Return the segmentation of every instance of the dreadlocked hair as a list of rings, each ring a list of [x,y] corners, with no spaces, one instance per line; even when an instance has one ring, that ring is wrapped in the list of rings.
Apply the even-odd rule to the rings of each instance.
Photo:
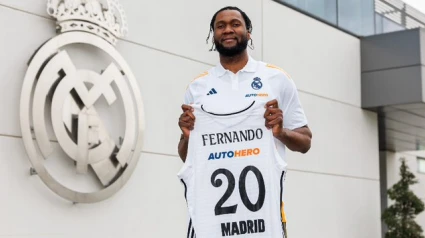
[[[216,18],[216,17],[218,14],[219,13],[226,10],[235,10],[239,12],[242,16],[245,22],[246,28],[249,33],[252,33],[252,25],[251,21],[245,12],[238,8],[239,7],[231,6],[227,6],[217,11],[213,16],[210,23],[210,27],[207,39],[206,40],[207,45],[210,38],[210,34],[214,32],[214,25]],[[212,46],[210,50],[211,52],[212,50],[213,52],[215,44],[213,39],[212,42]],[[252,44],[252,38],[251,40],[251,46]]]

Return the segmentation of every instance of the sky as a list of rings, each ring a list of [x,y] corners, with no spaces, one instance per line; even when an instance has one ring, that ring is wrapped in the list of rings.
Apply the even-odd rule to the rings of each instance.
[[[406,3],[410,5],[420,11],[424,13],[425,15],[425,0],[402,0]]]

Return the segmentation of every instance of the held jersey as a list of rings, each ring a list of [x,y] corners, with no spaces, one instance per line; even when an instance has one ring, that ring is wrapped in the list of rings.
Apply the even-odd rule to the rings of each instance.
[[[185,193],[190,217],[191,218],[188,237],[207,238],[230,237],[265,237],[269,238],[284,237],[283,232],[281,209],[282,193],[282,186],[286,165],[284,161],[278,155],[271,130],[267,129],[264,124],[265,103],[253,101],[246,109],[235,113],[221,114],[212,113],[202,106],[194,105],[195,126],[190,135],[187,158],[184,165],[178,174],[186,189]]]
[[[306,126],[308,123],[299,99],[295,83],[291,78],[283,69],[267,63],[255,60],[250,56],[246,66],[238,72],[236,74],[226,69],[220,64],[212,68],[195,78],[188,86],[185,95],[184,104],[193,104],[206,105],[209,111],[217,113],[231,112],[239,110],[255,100],[257,102],[267,102],[276,99],[279,107],[283,113],[283,123],[284,127],[290,130]],[[281,158],[286,162],[286,146],[275,138],[275,140],[278,152]]]

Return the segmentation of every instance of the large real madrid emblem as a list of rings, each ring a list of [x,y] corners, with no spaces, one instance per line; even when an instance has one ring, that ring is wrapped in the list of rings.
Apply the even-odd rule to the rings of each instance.
[[[21,93],[20,110],[21,129],[26,150],[33,167],[32,172],[37,174],[48,187],[63,198],[79,203],[88,203],[97,202],[108,198],[119,190],[127,181],[134,170],[140,156],[144,127],[142,99],[134,76],[126,62],[115,48],[116,40],[127,33],[126,19],[122,8],[116,0],[104,0],[103,4],[97,0],[48,0],[48,14],[57,19],[57,29],[59,34],[42,45],[37,51],[30,61]],[[87,65],[101,65],[98,71],[94,70]],[[90,57],[98,58],[93,61]]]

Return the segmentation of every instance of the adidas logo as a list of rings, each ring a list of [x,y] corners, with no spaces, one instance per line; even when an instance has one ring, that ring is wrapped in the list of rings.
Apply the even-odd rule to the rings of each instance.
[[[209,95],[217,94],[217,92],[213,87],[209,92],[209,93],[206,94]]]

